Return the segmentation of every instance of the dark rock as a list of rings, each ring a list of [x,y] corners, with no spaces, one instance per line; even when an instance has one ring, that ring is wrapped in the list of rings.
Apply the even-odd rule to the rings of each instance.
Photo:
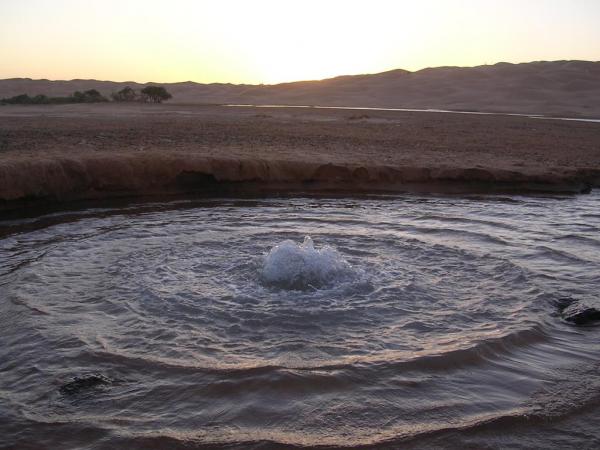
[[[60,392],[65,395],[74,395],[89,389],[107,385],[111,383],[110,379],[102,375],[97,375],[89,375],[78,377],[74,377],[73,381],[70,382],[64,385],[60,388]]]
[[[557,308],[561,317],[566,321],[578,325],[586,325],[595,322],[600,321],[600,302],[591,300],[582,300],[569,297],[564,297],[558,299],[553,302],[555,307]]]
[[[584,183],[584,184],[580,192],[582,194],[590,194],[592,191],[592,185],[588,183]]]
[[[600,321],[600,309],[595,308],[597,307],[590,306],[580,302],[576,302],[565,308],[562,312],[562,316],[566,321],[571,322],[577,325],[584,325],[598,321]]]
[[[576,302],[578,300],[571,297],[562,297],[557,299],[552,302],[554,306],[558,309],[559,312],[563,312],[564,309]]]

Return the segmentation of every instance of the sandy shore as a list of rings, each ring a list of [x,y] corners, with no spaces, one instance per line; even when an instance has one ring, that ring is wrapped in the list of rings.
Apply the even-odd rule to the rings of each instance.
[[[225,189],[243,193],[306,191],[339,191],[356,193],[415,190],[424,191],[530,191],[581,192],[600,185],[600,124],[497,115],[484,116],[435,113],[335,110],[292,108],[241,108],[189,105],[108,105],[0,106],[0,199],[3,210],[34,204],[72,200],[191,192],[206,193]]]

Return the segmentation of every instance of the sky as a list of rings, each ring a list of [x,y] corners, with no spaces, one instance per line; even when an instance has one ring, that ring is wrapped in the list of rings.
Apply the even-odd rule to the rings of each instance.
[[[569,59],[600,60],[600,0],[301,0],[0,0],[0,78],[22,77],[56,79],[90,78],[115,81],[164,82],[182,81],[267,84],[289,81],[326,78],[346,74],[375,73],[398,68],[412,70],[440,66],[470,66],[500,62],[520,62]]]

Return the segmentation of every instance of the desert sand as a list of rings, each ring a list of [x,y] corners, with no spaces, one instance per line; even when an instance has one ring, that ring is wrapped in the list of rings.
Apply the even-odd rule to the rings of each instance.
[[[306,81],[273,85],[200,84],[192,82],[162,83],[173,94],[175,103],[234,104],[270,104],[435,109],[538,114],[569,117],[578,116],[600,119],[600,62],[576,61],[555,61],[518,64],[501,63],[476,67],[440,67],[411,72],[399,69],[377,74],[346,76],[317,81]],[[0,99],[26,93],[31,95],[66,96],[78,90],[96,89],[106,96],[127,86],[138,89],[145,85],[137,83],[88,80],[53,81],[22,79],[0,80]]]
[[[440,113],[289,108],[256,108],[189,105],[94,104],[50,106],[0,106],[0,207],[5,210],[72,200],[189,193],[204,194],[227,191],[238,194],[285,193],[301,191],[359,193],[412,191],[443,192],[583,192],[600,184],[600,124],[500,115],[472,115]]]

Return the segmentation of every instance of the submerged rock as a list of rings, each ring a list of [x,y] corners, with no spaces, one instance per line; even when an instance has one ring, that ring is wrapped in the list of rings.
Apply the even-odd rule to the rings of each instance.
[[[102,375],[93,374],[79,377],[74,377],[73,381],[70,382],[64,385],[60,388],[60,393],[67,395],[72,395],[80,393],[82,391],[100,386],[104,386],[111,383],[110,379]]]
[[[558,310],[561,314],[563,310],[572,304],[578,301],[577,300],[577,299],[570,297],[562,297],[552,301],[552,303]]]
[[[558,309],[562,318],[566,321],[578,325],[585,325],[600,321],[600,302],[596,301],[574,299],[569,297],[558,299],[555,303],[555,305]]]

